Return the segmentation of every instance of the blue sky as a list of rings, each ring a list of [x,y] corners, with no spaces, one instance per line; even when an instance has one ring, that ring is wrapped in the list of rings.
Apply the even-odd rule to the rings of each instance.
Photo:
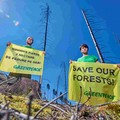
[[[1,59],[6,48],[6,42],[10,41],[15,44],[21,45],[25,45],[26,38],[29,36],[33,36],[34,40],[34,44],[33,47],[39,50],[43,50],[43,45],[45,30],[45,18],[46,2],[50,8],[50,12],[48,28],[45,63],[43,77],[43,83],[42,87],[44,92],[48,93],[47,92],[46,84],[51,84],[50,93],[53,89],[57,89],[57,83],[59,83],[59,91],[65,92],[65,79],[67,83],[68,81],[67,77],[69,66],[69,59],[75,60],[82,55],[79,51],[80,44],[85,43],[89,44],[90,49],[89,53],[98,56],[87,26],[83,17],[81,10],[82,9],[87,11],[89,16],[91,16],[93,21],[97,23],[96,25],[90,25],[95,29],[99,29],[105,28],[94,33],[106,63],[120,63],[120,53],[119,55],[120,49],[120,33],[119,29],[120,23],[120,17],[119,13],[120,9],[120,0],[99,0],[95,1],[81,0],[0,0],[0,40],[1,42],[0,47],[1,49],[0,56]],[[33,76],[33,79],[39,79],[39,76]],[[66,73],[66,78],[64,77]],[[52,97],[52,95],[48,97]],[[66,72],[63,71],[66,70]]]

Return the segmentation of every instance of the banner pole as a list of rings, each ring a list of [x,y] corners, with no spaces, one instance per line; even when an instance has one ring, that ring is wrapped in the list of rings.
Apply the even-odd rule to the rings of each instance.
[[[39,96],[39,98],[42,99],[42,92],[41,88],[42,84],[42,75],[40,75],[39,84],[39,90],[38,88],[39,92],[38,90]]]

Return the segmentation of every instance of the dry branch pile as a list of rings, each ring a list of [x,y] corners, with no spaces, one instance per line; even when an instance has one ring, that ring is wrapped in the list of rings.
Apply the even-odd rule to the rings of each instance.
[[[3,95],[1,93],[0,98],[0,119],[4,118],[7,116],[11,120],[15,119],[13,120],[24,119],[22,120],[29,118],[28,120],[120,120],[120,102],[113,103],[105,105],[95,106],[94,107],[90,106],[82,105],[72,106],[65,104],[63,105],[54,103],[54,102],[50,104],[47,104],[51,102],[39,100],[40,99],[34,99],[34,101],[31,95],[29,98],[18,96],[11,95],[13,96]]]
[[[64,104],[60,104],[56,103],[57,98],[58,99],[62,100],[59,98],[66,94],[67,93],[64,93],[59,96],[51,101],[45,101],[38,99],[39,97],[37,95],[39,88],[39,84],[34,81],[27,79],[21,79],[20,81],[16,81],[14,84],[10,84],[9,82],[0,81],[0,92],[1,90],[0,99],[0,120],[120,120],[120,102],[109,103],[102,105],[94,106],[87,106],[84,104],[78,104],[74,106],[67,104],[63,101],[61,101],[65,103]],[[90,99],[86,100],[87,101]]]

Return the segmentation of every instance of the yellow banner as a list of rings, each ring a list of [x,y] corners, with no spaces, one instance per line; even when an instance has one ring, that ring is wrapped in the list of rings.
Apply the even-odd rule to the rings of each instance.
[[[8,72],[18,73],[29,74],[42,75],[43,71],[44,60],[44,56],[43,51],[39,51],[37,50],[24,47],[13,44],[9,45],[11,46],[8,46],[1,61],[0,66],[0,70]]]
[[[113,64],[92,63],[84,62],[72,62],[72,64],[70,64],[69,75],[69,81],[68,94],[68,98],[71,100],[77,101],[83,103],[87,101],[89,96],[91,96],[91,99],[85,104],[89,105],[93,105],[102,104],[106,102],[110,102],[115,101],[120,99],[120,68],[117,67],[117,65]],[[91,88],[91,93],[90,91]]]

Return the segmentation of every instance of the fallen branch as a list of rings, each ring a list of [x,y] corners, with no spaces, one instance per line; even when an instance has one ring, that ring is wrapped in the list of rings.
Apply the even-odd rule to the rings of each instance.
[[[38,114],[50,104],[64,95],[68,93],[66,92],[64,93],[59,96],[55,98],[51,101],[49,102],[40,109],[34,117],[34,120],[38,115]]]
[[[56,108],[62,112],[66,114],[69,114],[61,108],[55,105],[51,104],[49,105],[51,106],[55,108]]]
[[[18,79],[15,77],[11,77],[10,79],[6,79],[6,80],[0,83],[0,85],[4,84],[10,81]]]

